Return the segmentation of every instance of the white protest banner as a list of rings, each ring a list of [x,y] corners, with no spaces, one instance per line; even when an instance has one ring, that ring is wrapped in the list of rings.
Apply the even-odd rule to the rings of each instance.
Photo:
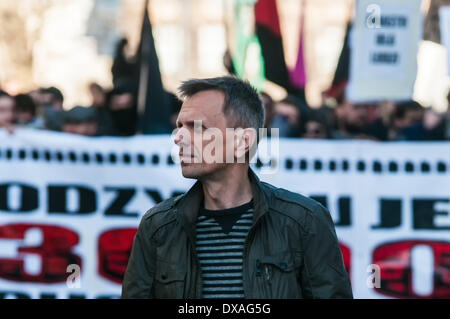
[[[349,100],[355,102],[370,102],[388,100],[397,101],[411,99],[417,72],[417,55],[419,42],[422,38],[423,28],[423,18],[420,10],[421,0],[357,0],[356,13],[352,31],[349,82],[347,93]]]
[[[450,77],[450,6],[444,6],[439,9],[440,28],[441,36],[441,40],[442,44],[446,47],[447,51],[447,64],[448,74]]]
[[[138,136],[127,138],[88,138],[59,133],[21,130],[12,135],[0,129],[0,298],[116,298],[120,296],[121,283],[140,217],[158,202],[186,191],[194,182],[182,177],[180,168],[170,156],[173,145],[170,136]],[[263,172],[260,160],[252,167],[263,181],[312,197],[328,207],[334,221],[346,268],[349,273],[355,298],[450,298],[450,161],[450,143],[379,143],[367,141],[331,141],[286,139],[279,142],[279,156],[271,159],[277,170]]]

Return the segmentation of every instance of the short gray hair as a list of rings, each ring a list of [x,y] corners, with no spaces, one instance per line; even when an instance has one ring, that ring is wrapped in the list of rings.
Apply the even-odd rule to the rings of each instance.
[[[180,99],[191,97],[197,93],[208,90],[218,90],[223,92],[225,97],[223,113],[227,116],[227,120],[232,119],[234,127],[254,128],[258,134],[260,128],[264,128],[265,118],[265,111],[256,89],[248,82],[233,76],[223,76],[221,77],[202,79],[193,79],[182,82],[178,90]]]

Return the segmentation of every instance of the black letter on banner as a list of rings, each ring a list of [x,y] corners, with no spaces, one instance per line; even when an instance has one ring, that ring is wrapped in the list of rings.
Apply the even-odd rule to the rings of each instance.
[[[57,299],[56,294],[54,293],[48,293],[44,292],[40,294],[40,298],[38,299]]]
[[[69,297],[69,299],[86,299],[86,296],[83,294],[70,294]]]
[[[397,227],[401,225],[402,203],[401,199],[380,199],[380,223],[377,225],[372,225],[371,229],[389,228],[393,228]]]
[[[311,195],[310,198],[311,198],[323,205],[323,206],[328,208],[327,201],[327,197],[323,195]]]
[[[116,215],[134,217],[138,216],[138,213],[134,212],[127,213],[124,208],[130,201],[133,197],[136,192],[136,190],[132,188],[105,187],[105,191],[114,191],[117,195],[110,205],[105,211],[105,216],[118,216]]]
[[[53,185],[48,187],[48,206],[49,214],[89,214],[95,212],[97,207],[96,198],[96,194],[94,190],[83,186],[72,185],[60,186],[55,186]],[[67,192],[69,189],[73,189],[77,191],[79,195],[79,203],[78,210],[74,212],[70,212],[67,207]]]
[[[10,212],[29,212],[34,210],[38,208],[38,190],[33,187],[18,183],[10,183],[6,184],[0,184],[0,210]],[[21,205],[17,210],[13,210],[9,208],[8,201],[8,188],[15,185],[21,188],[21,197],[20,201]]]
[[[351,224],[351,210],[350,212],[351,198],[349,197],[340,197],[338,200],[338,212],[339,216],[338,218],[338,222],[335,223],[335,226],[350,226]]]
[[[120,299],[120,295],[100,295],[96,297],[94,298],[96,299]]]
[[[157,204],[163,201],[163,199],[159,191],[157,190],[150,189],[146,189],[145,192],[151,197],[153,201]]]
[[[413,199],[413,229],[423,229],[446,230],[450,230],[450,225],[448,224],[443,226],[439,226],[435,225],[435,216],[438,215],[447,216],[450,212],[448,211],[435,211],[435,204],[439,202],[445,203],[449,203],[448,199],[436,199]],[[450,208],[450,203],[446,205]]]
[[[10,298],[14,297],[14,299],[31,299],[31,297],[25,293],[19,292],[18,292],[0,291],[0,299],[5,299],[6,297]]]

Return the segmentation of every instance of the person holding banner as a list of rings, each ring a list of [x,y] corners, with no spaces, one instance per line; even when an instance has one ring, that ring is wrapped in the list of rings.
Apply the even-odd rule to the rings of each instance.
[[[246,82],[234,77],[227,76],[208,79],[195,79],[181,83],[180,92],[183,103],[177,119],[177,129],[174,141],[179,148],[179,154],[183,176],[197,180],[194,186],[185,194],[165,200],[149,210],[142,218],[133,245],[122,287],[122,298],[352,298],[352,290],[329,211],[319,203],[309,198],[262,182],[248,166],[256,149],[260,135],[257,130],[264,126],[264,109],[256,91]]]

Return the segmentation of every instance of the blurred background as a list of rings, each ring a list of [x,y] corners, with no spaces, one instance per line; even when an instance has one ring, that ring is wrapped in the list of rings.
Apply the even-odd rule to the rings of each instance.
[[[421,15],[424,19],[423,38],[418,45],[417,70],[413,93],[409,101],[378,101],[361,109],[357,103],[348,103],[344,95],[348,77],[351,27],[355,12],[355,0],[287,0],[269,1],[237,0],[18,0],[0,2],[0,88],[16,100],[13,123],[53,130],[63,130],[62,122],[80,122],[79,118],[93,118],[99,128],[90,130],[84,135],[125,135],[169,132],[180,104],[173,95],[180,81],[196,77],[210,77],[232,73],[249,79],[262,92],[268,116],[267,127],[279,127],[281,136],[330,138],[359,137],[380,140],[415,139],[449,139],[445,124],[448,105],[449,80],[446,49],[441,43],[438,10],[450,2],[443,0],[422,0]],[[262,27],[268,21],[272,21],[277,40]],[[150,72],[155,72],[161,83],[148,82]],[[77,107],[73,115],[64,115],[59,109],[67,111]],[[118,121],[118,113],[126,113],[128,120]],[[154,93],[149,96],[151,90],[163,90],[169,94]],[[156,110],[163,110],[161,115],[155,116]],[[276,43],[277,49],[266,43]],[[67,128],[68,133],[77,128]]]

